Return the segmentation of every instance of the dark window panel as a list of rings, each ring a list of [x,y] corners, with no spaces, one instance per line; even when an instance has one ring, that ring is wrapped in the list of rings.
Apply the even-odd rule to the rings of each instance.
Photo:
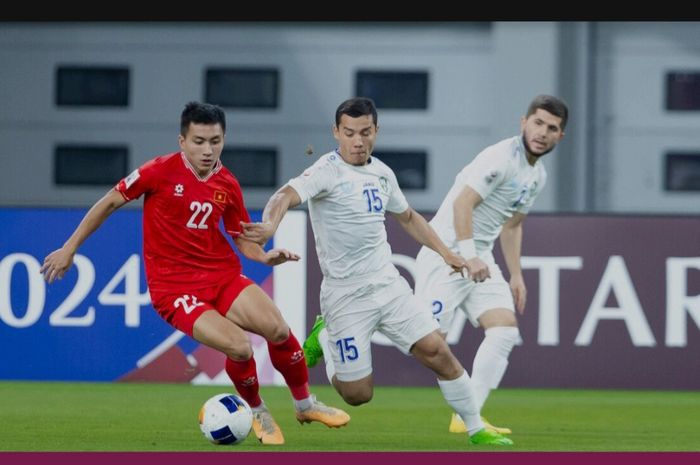
[[[421,151],[381,150],[381,152],[376,153],[375,156],[389,166],[396,174],[399,185],[402,189],[426,189],[427,185],[427,155],[425,151]]]
[[[279,83],[279,73],[278,69],[228,68],[210,68],[206,70],[205,101],[225,107],[236,108],[278,108]]]
[[[273,188],[277,186],[277,151],[275,148],[261,147],[228,147],[222,152],[221,159],[222,163],[235,175],[242,187],[250,187]]]
[[[126,107],[129,103],[129,69],[125,67],[93,67],[59,66],[56,71],[55,101],[57,106],[93,106]]]
[[[700,72],[668,72],[666,75],[666,109],[674,111],[696,111],[700,110]]]
[[[114,185],[127,175],[128,163],[128,148],[124,146],[62,145],[57,145],[54,152],[54,182],[58,185]]]
[[[355,95],[372,98],[379,109],[416,109],[423,110],[428,108],[428,73],[423,71],[373,71],[361,70],[356,73],[356,90]]]
[[[672,153],[666,154],[665,161],[665,191],[700,191],[700,152],[694,153]]]

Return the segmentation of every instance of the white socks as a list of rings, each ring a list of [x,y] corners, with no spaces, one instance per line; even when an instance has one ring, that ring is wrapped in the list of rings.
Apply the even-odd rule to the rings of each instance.
[[[485,427],[480,416],[479,409],[476,404],[475,397],[470,378],[465,370],[461,376],[453,380],[438,380],[438,384],[447,403],[459,414],[466,424],[468,432],[470,436]]]
[[[480,411],[491,390],[498,387],[507,367],[509,355],[513,347],[519,341],[519,331],[517,327],[493,327],[485,330],[485,337],[480,345],[473,362],[472,375],[472,381],[476,404]]]
[[[268,411],[268,410],[263,400],[260,405],[256,407],[250,407],[254,414],[255,413],[263,412]]]
[[[307,397],[307,398],[300,400],[293,399],[296,411],[300,412],[308,409],[312,407],[313,405],[313,400],[312,396]]]

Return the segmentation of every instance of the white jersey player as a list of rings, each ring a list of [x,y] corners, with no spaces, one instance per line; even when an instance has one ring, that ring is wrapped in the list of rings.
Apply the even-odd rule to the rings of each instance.
[[[357,166],[345,162],[337,150],[325,154],[300,176],[289,181],[289,185],[298,193],[302,202],[307,201],[313,229],[316,239],[316,248],[322,273],[326,282],[344,282],[354,279],[365,282],[374,282],[386,274],[393,277],[398,273],[391,263],[391,251],[384,224],[385,212],[400,214],[408,210],[409,206],[397,182],[394,172],[385,164],[373,156],[367,165]]]
[[[466,264],[464,259],[445,245],[423,217],[409,206],[391,169],[371,154],[378,129],[376,109],[371,99],[353,98],[342,103],[337,109],[333,134],[339,145],[337,150],[326,154],[300,175],[278,190],[265,206],[262,223],[243,223],[243,237],[263,244],[273,235],[287,210],[307,200],[323,279],[320,300],[322,317],[318,319],[304,345],[307,364],[312,367],[324,356],[328,379],[347,403],[357,405],[369,402],[373,395],[371,337],[375,331],[383,332],[404,354],[409,354],[436,373],[442,393],[450,406],[464,417],[472,444],[511,445],[510,439],[485,429],[475,405],[473,391],[468,374],[453,354],[439,331],[439,325],[432,317],[428,303],[414,295],[408,284],[391,262],[391,251],[384,226],[385,214],[390,212],[414,239],[434,251],[446,273],[460,274]]]
[[[467,261],[468,279],[445,271],[438,258],[431,249],[422,247],[417,256],[416,294],[428,300],[444,334],[448,333],[458,309],[464,311],[475,327],[482,326],[485,330],[485,336],[473,361],[472,378],[480,410],[491,389],[498,387],[507,367],[509,354],[519,338],[515,307],[522,315],[525,306],[526,290],[520,265],[522,233],[522,221],[546,183],[547,175],[540,158],[553,149],[563,136],[568,117],[568,110],[565,103],[553,96],[541,95],[533,100],[521,122],[521,135],[500,141],[484,150],[457,175],[453,185],[430,223],[447,246],[461,254]],[[495,262],[492,251],[495,239],[499,236],[503,253],[510,276],[510,283],[506,282],[499,267]],[[450,426],[451,432],[465,432],[465,426],[458,417],[453,417]],[[506,428],[496,428],[486,422],[487,426],[506,434],[511,431]]]

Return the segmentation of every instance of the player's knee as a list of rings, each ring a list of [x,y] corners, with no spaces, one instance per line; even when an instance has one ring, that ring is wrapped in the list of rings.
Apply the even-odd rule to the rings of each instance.
[[[340,393],[346,403],[353,406],[358,406],[370,402],[373,396],[373,392],[371,390],[367,391],[360,391],[354,390],[351,392],[342,392]]]
[[[275,344],[279,344],[286,341],[290,335],[290,328],[286,324],[282,323],[272,328],[270,332],[265,335],[266,340],[271,343]]]
[[[364,379],[352,382],[341,382],[334,377],[333,384],[337,391],[347,404],[354,406],[361,405],[370,402],[373,396],[373,387],[371,381],[368,382],[369,378]]]
[[[437,330],[422,338],[412,346],[410,351],[413,355],[422,359],[426,359],[430,360],[445,356],[449,351],[449,347],[445,339],[441,335]]]
[[[436,336],[423,339],[413,347],[411,352],[419,361],[432,370],[442,379],[453,379],[459,376],[463,370],[462,366],[451,351],[446,341],[436,332]]]
[[[247,340],[231,340],[224,349],[223,352],[229,357],[234,360],[249,360],[253,355],[253,350],[252,345],[250,341],[246,339]]]
[[[485,330],[485,337],[494,339],[499,344],[511,348],[520,341],[520,333],[517,326],[495,326],[497,327],[492,327]]]

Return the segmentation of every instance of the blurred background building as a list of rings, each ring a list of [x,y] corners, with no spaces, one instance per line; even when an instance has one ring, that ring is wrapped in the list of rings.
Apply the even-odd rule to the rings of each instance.
[[[274,189],[312,163],[315,157],[335,147],[331,132],[335,109],[342,100],[358,94],[373,97],[378,105],[381,131],[374,153],[394,168],[413,207],[426,211],[435,210],[460,169],[484,147],[519,132],[519,121],[532,97],[540,93],[553,93],[569,102],[571,114],[566,138],[552,155],[545,157],[551,180],[535,206],[534,212],[698,214],[700,205],[700,22],[599,22],[253,23],[88,23],[0,23],[0,206],[87,207],[123,176],[151,157],[178,149],[179,114],[187,100],[203,100],[224,106],[229,123],[224,161],[241,180],[249,208],[260,209]],[[315,155],[305,154],[310,145]]]

